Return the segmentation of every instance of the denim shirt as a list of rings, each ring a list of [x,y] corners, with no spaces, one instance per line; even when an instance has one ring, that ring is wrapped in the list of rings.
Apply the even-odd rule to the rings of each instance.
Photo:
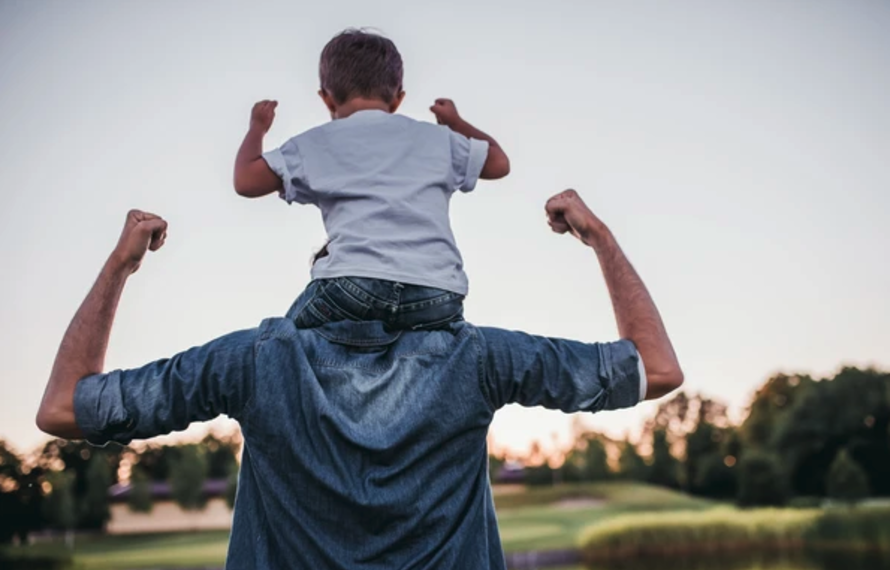
[[[457,322],[450,329],[425,332],[389,332],[378,322],[338,322],[314,329],[297,329],[291,319],[277,318],[264,321],[259,328],[237,332],[141,368],[88,376],[76,385],[75,420],[89,441],[98,445],[111,441],[123,443],[184,429],[192,422],[227,414],[240,422],[245,440],[226,567],[230,569],[505,569],[489,481],[486,436],[495,411],[510,403],[576,412],[594,412],[634,406],[642,399],[637,350],[630,341],[595,344],[548,338]]]

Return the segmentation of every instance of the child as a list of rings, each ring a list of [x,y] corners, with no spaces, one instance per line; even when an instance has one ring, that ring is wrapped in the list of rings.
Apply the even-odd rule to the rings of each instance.
[[[449,222],[449,201],[454,190],[472,191],[478,179],[499,179],[509,174],[509,160],[496,141],[462,119],[452,101],[439,98],[431,108],[439,126],[395,114],[405,95],[402,86],[403,68],[400,54],[391,40],[360,30],[346,30],[332,39],[324,48],[320,62],[320,96],[330,112],[333,121],[296,136],[275,150],[262,154],[263,138],[274,120],[276,101],[260,101],[252,110],[250,127],[236,158],[234,180],[236,193],[248,197],[261,197],[277,191],[288,203],[313,204],[321,209],[329,240],[325,255],[317,258],[312,270],[313,280],[288,313],[302,329],[340,320],[380,320],[395,330],[433,328],[462,318],[462,303],[469,286]]]

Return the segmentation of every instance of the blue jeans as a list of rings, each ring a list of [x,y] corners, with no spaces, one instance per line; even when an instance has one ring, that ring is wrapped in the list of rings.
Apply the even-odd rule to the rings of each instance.
[[[288,311],[288,318],[293,320],[299,329],[315,328],[331,322],[348,320],[353,321],[382,321],[388,329],[403,330],[416,330],[441,328],[453,322],[463,320],[463,295],[443,290],[377,279],[350,277],[313,280]]]

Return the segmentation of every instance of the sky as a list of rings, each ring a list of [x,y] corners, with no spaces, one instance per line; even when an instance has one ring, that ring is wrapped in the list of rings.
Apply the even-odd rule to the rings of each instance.
[[[255,101],[271,97],[281,102],[266,148],[329,119],[316,95],[318,55],[327,40],[345,27],[374,26],[394,40],[405,59],[405,115],[431,121],[428,107],[436,97],[452,97],[464,117],[496,138],[512,158],[512,175],[452,201],[452,222],[471,283],[465,316],[478,324],[588,341],[614,341],[618,332],[594,254],[569,237],[549,233],[542,209],[547,197],[572,186],[611,228],[653,294],[686,374],[686,390],[725,400],[740,415],[758,385],[777,370],[827,376],[844,364],[890,368],[890,228],[890,4],[879,0],[806,2],[648,1],[375,2],[89,1],[0,0],[0,436],[24,452],[44,440],[33,420],[61,335],[115,242],[130,207],[153,211],[170,221],[169,237],[163,250],[149,257],[124,291],[106,363],[109,369],[135,367],[283,313],[309,281],[309,257],[326,239],[319,212],[310,207],[289,206],[274,197],[251,201],[236,196],[230,183],[233,160]],[[508,407],[497,414],[490,434],[496,446],[525,450],[534,439],[566,441],[572,418],[555,412]],[[584,417],[585,424],[616,436],[635,431],[657,404],[647,403],[631,410]]]

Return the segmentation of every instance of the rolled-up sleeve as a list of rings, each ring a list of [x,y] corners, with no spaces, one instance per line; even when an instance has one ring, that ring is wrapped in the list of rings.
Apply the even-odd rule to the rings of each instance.
[[[308,185],[305,174],[304,163],[296,138],[288,141],[279,148],[266,152],[262,156],[271,170],[282,179],[282,189],[279,196],[289,203],[296,202],[302,204],[315,203],[314,195]]]
[[[452,172],[454,180],[454,187],[464,192],[469,192],[474,189],[484,167],[488,154],[489,142],[481,140],[469,138],[449,130],[452,161]]]
[[[582,411],[593,412],[633,407],[645,398],[646,384],[639,354],[634,344],[627,340],[605,343],[585,343],[569,340],[532,336],[525,333],[483,328],[480,333],[482,339],[480,364],[482,368],[483,387],[494,410],[512,402],[525,406],[540,406],[569,413]]]
[[[192,422],[210,420],[223,413],[238,420],[246,411],[252,398],[255,375],[255,346],[258,332],[254,329],[232,333],[199,347],[192,348],[169,359],[160,360],[136,369],[115,371],[86,377],[77,384],[74,397],[75,421],[89,443],[102,445],[111,441],[126,444],[135,439],[144,439],[184,429]]]

